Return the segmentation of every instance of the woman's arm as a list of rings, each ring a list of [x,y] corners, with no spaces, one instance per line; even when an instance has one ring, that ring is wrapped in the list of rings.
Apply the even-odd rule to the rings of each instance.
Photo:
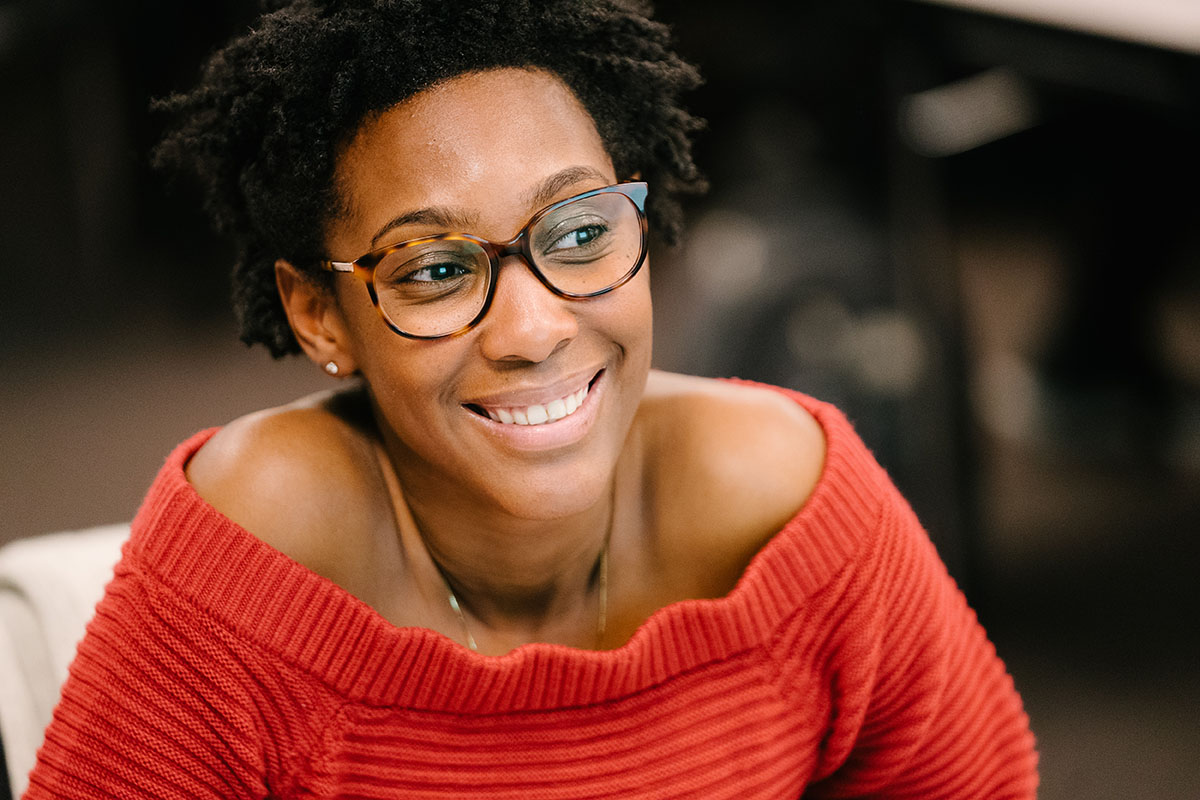
[[[884,508],[877,534],[837,601],[842,607],[846,640],[832,678],[837,712],[811,796],[891,798],[1034,798],[1037,786],[1036,755],[1027,717],[1002,662],[907,504],[897,496]]]
[[[238,676],[245,673],[214,622],[180,600],[165,595],[159,587],[122,562],[81,643],[25,793],[26,800],[108,798],[262,798],[266,796],[264,758],[256,742],[251,703]]]

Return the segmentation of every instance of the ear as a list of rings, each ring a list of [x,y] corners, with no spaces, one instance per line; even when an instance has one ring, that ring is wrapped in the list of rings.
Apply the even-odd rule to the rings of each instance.
[[[348,376],[357,371],[357,364],[351,349],[347,326],[332,291],[319,284],[286,260],[280,259],[275,262],[276,284],[282,304],[294,334],[307,356],[325,371],[338,376]],[[328,367],[331,362],[337,369]]]

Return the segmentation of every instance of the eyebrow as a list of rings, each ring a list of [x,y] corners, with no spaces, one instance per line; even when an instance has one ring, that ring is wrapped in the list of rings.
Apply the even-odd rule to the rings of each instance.
[[[602,185],[609,183],[609,179],[595,168],[584,166],[573,166],[562,170],[548,177],[530,193],[525,196],[526,204],[532,211],[536,211],[552,203],[565,188],[587,181],[594,181]]]
[[[370,245],[371,249],[376,249],[386,234],[397,227],[420,224],[438,227],[448,230],[463,231],[476,225],[476,218],[445,207],[435,206],[406,212],[394,218],[381,227],[372,239]]]
[[[406,212],[394,218],[381,227],[371,241],[371,249],[377,248],[384,237],[393,229],[407,225],[421,224],[439,227],[449,231],[464,232],[477,225],[478,216],[441,206],[433,206]],[[564,169],[548,177],[525,196],[525,203],[532,213],[550,204],[568,187],[587,181],[595,182],[606,186],[610,179],[593,167],[573,166]]]

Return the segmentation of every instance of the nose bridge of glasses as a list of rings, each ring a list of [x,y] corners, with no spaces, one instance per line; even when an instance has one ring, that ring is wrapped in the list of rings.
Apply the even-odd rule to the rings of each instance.
[[[528,278],[533,279],[552,295],[561,296],[560,290],[554,286],[535,262],[532,254],[528,246],[528,237],[524,231],[507,243],[490,243],[495,261],[495,269],[493,275],[494,286],[502,282],[501,273],[504,259],[511,257],[518,257],[521,263],[529,273]]]
[[[500,277],[500,272],[504,259],[515,256],[519,257],[527,269],[544,285],[553,292],[556,292],[546,281],[545,277],[535,263],[528,246],[528,229],[520,231],[513,239],[506,242],[488,242],[495,263],[494,280],[498,281]]]
[[[498,264],[505,258],[516,255],[522,257],[528,262],[530,260],[526,251],[526,243],[527,239],[526,232],[522,231],[518,235],[508,242],[496,243],[491,243],[495,258]]]

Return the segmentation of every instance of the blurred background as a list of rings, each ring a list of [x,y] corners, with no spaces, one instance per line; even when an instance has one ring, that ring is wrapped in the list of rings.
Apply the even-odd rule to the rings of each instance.
[[[1200,798],[1200,641],[1196,613],[1200,518],[1200,10],[1194,0],[1045,0],[850,0],[782,6],[762,0],[660,0],[657,15],[674,26],[680,49],[707,77],[690,105],[710,122],[697,148],[713,190],[689,206],[689,233],[679,248],[653,251],[658,367],[758,379],[799,389],[841,405],[909,499],[989,631],[1026,702],[1042,754],[1043,798]],[[256,16],[246,0],[164,3],[135,0],[0,0],[0,372],[4,377],[0,406],[0,541],[129,519],[166,454],[189,433],[328,384],[306,360],[275,361],[238,343],[227,301],[230,249],[210,234],[193,193],[164,186],[146,164],[161,123],[147,109],[149,99],[191,84],[205,53]]]

